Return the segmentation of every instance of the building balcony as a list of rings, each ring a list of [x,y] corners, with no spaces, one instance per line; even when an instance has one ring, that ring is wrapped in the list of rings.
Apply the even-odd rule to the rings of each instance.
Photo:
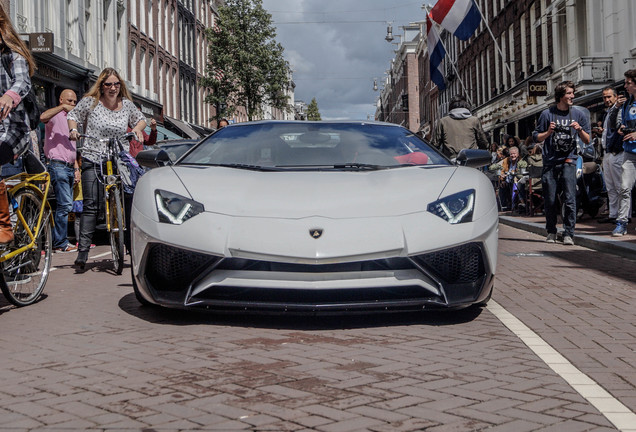
[[[558,70],[552,75],[551,79],[553,83],[552,88],[562,81],[571,81],[578,85],[589,83],[596,83],[600,84],[613,82],[613,62],[612,57],[581,57],[564,67]]]

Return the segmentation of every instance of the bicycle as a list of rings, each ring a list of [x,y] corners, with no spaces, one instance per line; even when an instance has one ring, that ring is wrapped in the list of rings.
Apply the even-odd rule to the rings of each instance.
[[[0,256],[0,289],[9,302],[18,307],[29,305],[40,299],[50,272],[52,248],[52,237],[53,217],[48,198],[51,183],[49,174],[44,166],[33,153],[28,152],[23,155],[25,171],[5,179],[9,201],[14,234],[14,240],[5,247]]]
[[[135,136],[133,132],[129,132],[117,138],[102,139],[83,134],[78,135],[81,138],[91,140],[95,142],[106,143],[106,151],[100,154],[102,161],[106,161],[106,173],[103,172],[103,164],[99,165],[102,169],[100,182],[104,187],[104,203],[106,224],[106,228],[109,234],[112,258],[115,272],[118,276],[122,274],[124,264],[125,248],[124,235],[126,228],[124,214],[124,192],[121,177],[117,170],[116,158],[119,152],[124,150],[120,140],[131,138]],[[81,145],[80,152],[83,152]]]

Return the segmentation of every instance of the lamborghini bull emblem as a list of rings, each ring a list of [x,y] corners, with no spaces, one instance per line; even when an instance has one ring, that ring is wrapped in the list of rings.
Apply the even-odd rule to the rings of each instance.
[[[323,229],[317,228],[313,228],[309,230],[309,233],[312,238],[317,239],[321,237],[323,233]]]

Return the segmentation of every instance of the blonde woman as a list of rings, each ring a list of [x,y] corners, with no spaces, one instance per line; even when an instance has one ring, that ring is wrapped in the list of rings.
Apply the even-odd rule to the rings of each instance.
[[[136,107],[132,101],[124,81],[114,68],[106,68],[100,74],[96,82],[80,101],[73,110],[68,113],[69,138],[76,141],[79,137],[78,123],[82,123],[86,134],[101,139],[114,138],[125,134],[129,126],[140,141],[143,142],[143,131],[146,126],[145,117]],[[101,165],[105,163],[102,158],[107,144],[86,140],[82,149],[81,177],[83,200],[83,210],[80,221],[80,228],[78,256],[74,264],[83,269],[86,263],[96,224],[100,184],[98,178],[102,169]],[[125,199],[128,208],[125,214],[129,214],[129,205],[132,199]],[[129,233],[125,232],[125,238],[127,246],[129,245]],[[124,142],[125,151],[129,150],[128,143]]]
[[[34,73],[35,63],[28,49],[17,33],[4,9],[0,6],[0,49],[2,53],[2,65],[0,71],[0,166],[12,161],[26,150],[30,141],[28,117],[23,104],[21,102],[31,89],[31,77]],[[9,206],[5,183],[2,179],[0,183],[0,245],[5,245],[13,240],[13,231],[9,213]]]

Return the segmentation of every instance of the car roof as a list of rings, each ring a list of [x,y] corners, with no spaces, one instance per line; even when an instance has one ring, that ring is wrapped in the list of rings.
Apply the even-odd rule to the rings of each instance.
[[[403,126],[397,124],[385,122],[375,121],[351,120],[323,120],[319,121],[299,120],[257,120],[257,121],[234,123],[224,127],[236,127],[252,125],[279,124],[309,124],[318,126],[323,125],[338,124],[361,125],[375,125],[391,127],[403,128]]]

